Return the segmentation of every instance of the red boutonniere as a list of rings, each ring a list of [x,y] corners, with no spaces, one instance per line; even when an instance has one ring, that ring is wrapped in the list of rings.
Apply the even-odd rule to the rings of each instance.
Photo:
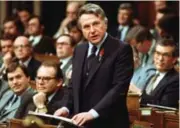
[[[104,54],[104,49],[103,47],[100,51],[99,56],[99,62],[101,62],[103,58]]]

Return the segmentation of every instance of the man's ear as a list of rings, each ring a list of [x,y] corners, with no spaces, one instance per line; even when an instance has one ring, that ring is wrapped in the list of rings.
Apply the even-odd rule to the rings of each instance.
[[[63,79],[59,79],[61,80],[58,80],[57,87],[61,87],[63,84]]]
[[[172,61],[174,65],[175,65],[178,60],[178,57],[174,57]]]

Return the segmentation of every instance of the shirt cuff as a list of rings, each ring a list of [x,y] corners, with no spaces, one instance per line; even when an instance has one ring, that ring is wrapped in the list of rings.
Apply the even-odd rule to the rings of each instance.
[[[89,112],[91,115],[92,113],[92,115],[95,119],[99,117],[99,114],[93,109],[92,108]]]
[[[69,115],[69,109],[67,107],[63,107],[61,108],[68,112]]]

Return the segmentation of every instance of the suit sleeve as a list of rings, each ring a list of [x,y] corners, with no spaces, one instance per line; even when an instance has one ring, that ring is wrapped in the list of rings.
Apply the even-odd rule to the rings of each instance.
[[[121,49],[119,49],[115,62],[114,66],[116,66],[111,70],[114,70],[113,75],[112,73],[113,77],[111,88],[112,87],[102,99],[93,109],[98,112],[98,114],[101,116],[99,117],[108,116],[108,114],[112,109],[120,104],[126,106],[126,97],[129,86],[130,81],[133,73],[133,61],[132,50],[130,46],[128,45],[127,45]]]

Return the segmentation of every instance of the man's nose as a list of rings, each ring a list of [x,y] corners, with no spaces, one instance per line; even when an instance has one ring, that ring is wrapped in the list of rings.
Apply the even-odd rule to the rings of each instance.
[[[159,58],[160,61],[163,61],[164,58],[163,55],[160,55]]]
[[[94,26],[91,26],[90,28],[90,32],[93,33],[95,32],[95,30]]]
[[[16,84],[17,83],[17,79],[13,79],[13,84]]]

